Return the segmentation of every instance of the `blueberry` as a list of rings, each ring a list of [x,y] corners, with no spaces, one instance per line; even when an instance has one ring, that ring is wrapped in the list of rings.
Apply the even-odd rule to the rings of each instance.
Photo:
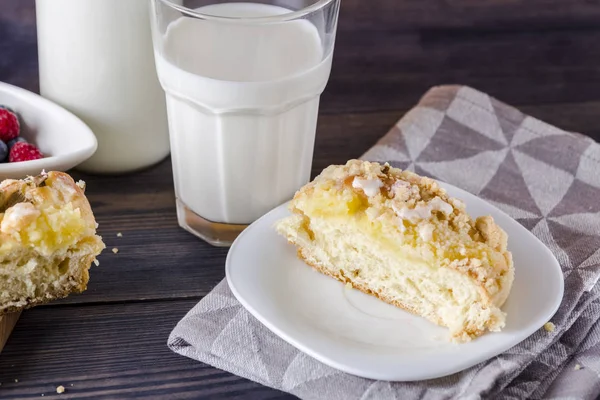
[[[8,150],[10,151],[14,145],[15,143],[20,142],[26,142],[26,141],[23,137],[19,136],[13,139],[12,139],[5,144],[8,146]]]
[[[9,151],[8,146],[2,141],[0,141],[0,163],[8,161],[8,157]]]

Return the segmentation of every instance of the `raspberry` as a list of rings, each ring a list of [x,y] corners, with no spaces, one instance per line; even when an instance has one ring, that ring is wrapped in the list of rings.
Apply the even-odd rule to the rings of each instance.
[[[10,162],[17,162],[33,160],[43,158],[43,155],[40,151],[35,145],[25,142],[16,142],[10,150],[9,159]]]
[[[6,142],[18,136],[20,128],[18,119],[16,115],[7,109],[3,108],[0,108],[0,140]]]

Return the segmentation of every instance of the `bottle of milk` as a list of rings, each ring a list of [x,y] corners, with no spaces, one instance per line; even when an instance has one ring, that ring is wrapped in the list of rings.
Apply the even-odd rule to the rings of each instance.
[[[95,173],[121,173],[133,171],[155,164],[169,155],[169,144],[165,97],[157,78],[154,61],[149,19],[149,0],[36,0],[40,79],[40,91],[43,96],[70,110],[88,124],[98,138],[98,151],[78,168]]]

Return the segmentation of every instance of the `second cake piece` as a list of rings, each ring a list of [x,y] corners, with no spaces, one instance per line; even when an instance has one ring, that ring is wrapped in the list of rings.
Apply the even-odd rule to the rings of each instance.
[[[299,257],[314,268],[358,289],[450,329],[451,337],[457,341],[467,341],[487,331],[498,331],[505,325],[505,315],[500,308],[508,296],[514,277],[513,259],[507,249],[507,235],[494,221],[491,216],[480,217],[474,220],[468,215],[462,202],[447,195],[434,180],[384,165],[351,159],[345,166],[329,166],[312,182],[301,189],[292,200],[290,207],[293,215],[279,222],[276,229],[297,247]]]
[[[17,311],[85,290],[89,279],[89,267],[104,247],[102,240],[96,233],[97,225],[89,203],[85,196],[82,183],[76,184],[70,176],[61,172],[51,172],[21,180],[8,179],[0,183],[0,315]]]

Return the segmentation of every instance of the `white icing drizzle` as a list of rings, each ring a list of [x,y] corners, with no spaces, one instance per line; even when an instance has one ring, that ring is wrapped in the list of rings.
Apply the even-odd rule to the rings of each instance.
[[[431,241],[433,238],[434,225],[429,223],[424,223],[426,224],[422,224],[418,227],[418,231],[419,235],[423,241]]]
[[[452,213],[453,211],[453,206],[443,200],[439,197],[434,197],[429,203],[430,206],[431,204],[432,210],[442,211],[441,212],[447,215]]]
[[[352,183],[352,187],[356,189],[362,189],[365,194],[369,197],[373,197],[380,193],[380,188],[384,186],[382,181],[378,179],[362,179],[355,177]]]
[[[401,218],[397,218],[397,222],[398,228],[401,233],[404,233],[406,231],[406,227],[404,226],[403,219]]]
[[[433,198],[435,199],[430,200],[427,204],[418,206],[413,209],[407,207],[403,207],[399,209],[393,207],[397,215],[402,219],[410,221],[414,223],[420,220],[426,220],[430,219],[433,211],[440,211],[445,214],[449,214],[453,212],[453,207],[449,204],[438,197]]]

